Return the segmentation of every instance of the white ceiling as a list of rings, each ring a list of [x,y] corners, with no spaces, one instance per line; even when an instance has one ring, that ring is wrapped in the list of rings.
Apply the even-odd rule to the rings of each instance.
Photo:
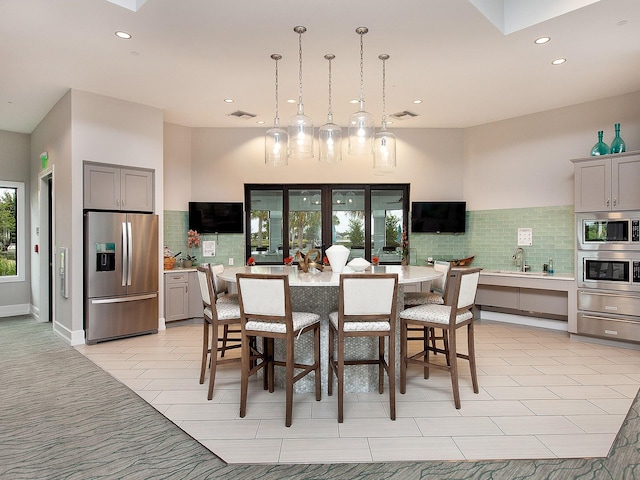
[[[367,25],[369,32],[364,38],[364,74],[366,109],[380,119],[382,107],[382,64],[377,55],[387,52],[387,115],[408,109],[419,116],[394,122],[391,128],[450,128],[471,126],[640,90],[640,0],[331,0],[217,0],[59,0],[0,0],[0,130],[30,133],[69,87],[161,108],[166,122],[195,127],[258,127],[256,119],[272,124],[275,111],[274,62],[269,55],[280,52],[280,120],[284,125],[297,107],[284,101],[298,98],[298,37],[292,27],[303,24],[308,30],[303,36],[303,96],[306,114],[312,117],[316,128],[326,122],[328,66],[323,54],[333,53],[333,106],[335,122],[343,126],[357,107],[348,102],[359,95],[359,38],[354,28]],[[250,120],[228,116],[237,109],[258,115]],[[119,40],[113,33],[121,29],[134,35],[131,40]],[[534,40],[542,35],[553,38],[547,45],[534,45]],[[552,66],[552,59],[567,57],[565,65]],[[224,103],[224,98],[234,98],[235,104]]]

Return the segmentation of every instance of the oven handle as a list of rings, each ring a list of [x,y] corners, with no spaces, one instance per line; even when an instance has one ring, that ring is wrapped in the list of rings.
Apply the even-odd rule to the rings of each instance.
[[[593,292],[582,290],[578,291],[582,295],[588,295],[608,297],[614,297],[634,299],[640,299],[640,296],[636,295],[632,295],[620,293],[611,293]]]
[[[638,322],[630,320],[620,319],[622,318],[603,317],[590,315],[582,314],[582,318],[585,318],[597,320],[602,320],[606,321],[615,320],[616,322],[627,323],[633,324],[637,326]]]

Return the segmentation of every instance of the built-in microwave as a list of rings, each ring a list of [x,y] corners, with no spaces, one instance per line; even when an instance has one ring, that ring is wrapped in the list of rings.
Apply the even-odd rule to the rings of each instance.
[[[615,250],[619,251],[640,250],[640,212],[601,212],[599,213],[580,213],[576,215],[576,231],[579,250]]]
[[[628,291],[640,291],[640,253],[636,252],[578,251],[578,276],[577,280],[579,288],[590,288]]]

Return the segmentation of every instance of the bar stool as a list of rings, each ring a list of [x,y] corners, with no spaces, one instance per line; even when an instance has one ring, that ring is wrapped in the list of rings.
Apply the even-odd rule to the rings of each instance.
[[[457,359],[461,358],[469,361],[474,394],[479,392],[476,369],[474,339],[474,308],[479,276],[480,268],[466,268],[464,269],[452,269],[449,276],[449,292],[451,300],[451,305],[422,305],[406,309],[400,313],[401,324],[400,328],[401,336],[400,344],[401,348],[401,367],[400,391],[403,395],[406,391],[406,369],[409,364],[421,365],[425,372],[425,378],[429,377],[429,367],[438,368],[450,371],[454,400],[456,409],[460,409]],[[448,350],[437,349],[438,352],[447,354],[447,366],[429,361],[429,348],[417,354],[409,356],[408,351],[408,332],[411,327],[428,328],[441,328],[448,341]],[[456,330],[467,326],[467,333],[468,355],[457,352]]]
[[[320,354],[320,316],[314,313],[292,311],[288,275],[243,274],[239,273],[237,277],[240,305],[242,352],[241,396],[239,417],[245,418],[247,406],[248,380],[250,376],[256,373],[259,366],[252,366],[249,354],[249,342],[251,337],[262,337],[266,365],[265,376],[270,392],[274,392],[274,366],[285,366],[285,393],[286,397],[285,416],[285,427],[290,427],[292,423],[293,389],[294,383],[314,371],[316,400],[321,401]],[[312,332],[314,336],[314,364],[295,363],[295,339],[306,332]],[[273,356],[275,338],[285,340],[286,355],[284,361],[275,360]],[[295,375],[295,369],[303,370]]]
[[[398,284],[398,274],[341,274],[340,278],[339,301],[339,311],[329,313],[329,351],[328,394],[332,396],[333,386],[333,373],[337,376],[338,396],[338,422],[343,423],[344,373],[344,365],[378,365],[379,369],[378,373],[379,393],[384,393],[384,383],[383,370],[387,373],[389,384],[390,418],[396,420],[395,395],[395,342],[396,304]],[[378,337],[378,356],[374,359],[345,360],[345,339],[351,337]],[[389,342],[388,363],[385,359],[385,336]],[[337,340],[337,353],[335,344]]]
[[[211,369],[208,391],[208,399],[212,400],[217,365],[240,361],[240,358],[218,358],[218,353],[227,350],[241,348],[240,338],[232,338],[228,340],[236,345],[221,345],[222,339],[219,338],[219,327],[228,327],[232,325],[240,326],[240,310],[238,304],[228,303],[216,303],[211,268],[200,266],[197,269],[199,284],[203,302],[203,341],[201,365],[200,379],[199,383],[203,385],[209,353]]]

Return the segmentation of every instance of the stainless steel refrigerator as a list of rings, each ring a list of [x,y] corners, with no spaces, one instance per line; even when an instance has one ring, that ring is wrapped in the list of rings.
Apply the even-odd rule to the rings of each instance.
[[[90,344],[106,340],[146,333],[157,333],[158,324],[158,216],[153,214],[139,214],[108,212],[85,212],[84,219],[84,324],[86,343]]]

